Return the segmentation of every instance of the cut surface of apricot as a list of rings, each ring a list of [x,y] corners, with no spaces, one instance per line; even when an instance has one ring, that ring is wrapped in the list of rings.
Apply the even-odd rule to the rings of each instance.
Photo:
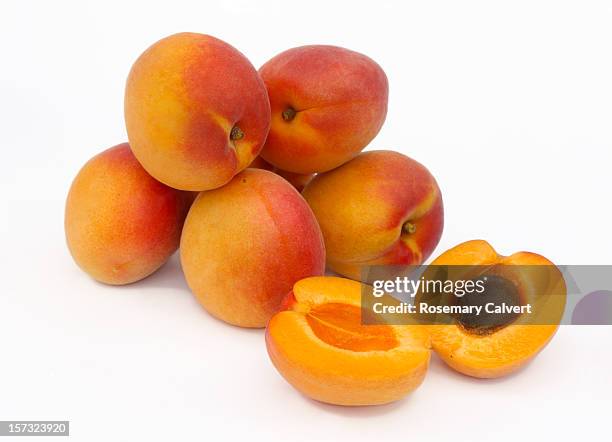
[[[312,277],[298,281],[283,303],[284,310],[272,317],[266,331],[266,344],[271,360],[279,372],[288,382],[305,395],[313,399],[328,403],[342,405],[371,405],[387,403],[400,399],[420,385],[426,373],[430,356],[430,344],[427,326],[384,325],[363,325],[361,318],[361,296],[362,284],[347,279],[334,277]]]
[[[397,347],[398,343],[392,327],[387,325],[361,325],[361,312],[359,308],[352,305],[339,303],[328,303],[313,307],[306,315],[307,322],[316,336],[323,341],[333,346],[357,352],[361,352],[377,350],[384,351]]]
[[[507,375],[518,370],[534,358],[547,344],[556,332],[564,310],[566,299],[566,289],[562,274],[552,262],[540,255],[528,252],[519,252],[509,256],[500,255],[485,241],[476,240],[463,243],[445,252],[432,262],[431,266],[482,266],[489,269],[486,274],[492,283],[492,296],[497,297],[512,305],[534,304],[539,316],[523,314],[505,315],[498,324],[486,320],[482,323],[474,323],[471,318],[459,318],[455,323],[429,326],[431,332],[432,348],[447,365],[464,374],[480,378],[495,378]]]

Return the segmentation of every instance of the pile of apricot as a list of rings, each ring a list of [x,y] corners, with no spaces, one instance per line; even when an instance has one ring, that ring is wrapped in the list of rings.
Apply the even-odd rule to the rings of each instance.
[[[387,113],[388,80],[380,66],[367,56],[339,47],[318,45],[297,47],[276,55],[257,71],[243,54],[218,38],[196,33],[179,33],[160,40],[144,51],[131,67],[125,90],[125,122],[129,141],[99,153],[85,164],[72,183],[66,202],[65,229],[69,250],[79,267],[99,282],[117,285],[133,283],[155,272],[179,248],[183,272],[193,294],[210,314],[237,327],[266,327],[266,344],[272,362],[289,383],[309,397],[331,404],[368,405],[396,401],[420,385],[427,371],[432,348],[454,369],[475,377],[496,377],[515,371],[538,353],[553,335],[557,326],[522,326],[511,323],[483,335],[458,324],[433,326],[380,324],[366,326],[361,320],[360,296],[364,269],[377,265],[411,266],[424,263],[437,246],[443,229],[443,202],[437,182],[424,165],[399,153],[385,150],[360,153],[380,131]],[[484,241],[466,242],[441,255],[435,262],[478,265],[502,262],[551,264],[543,257],[525,252],[502,258]],[[324,276],[326,269],[344,277]]]

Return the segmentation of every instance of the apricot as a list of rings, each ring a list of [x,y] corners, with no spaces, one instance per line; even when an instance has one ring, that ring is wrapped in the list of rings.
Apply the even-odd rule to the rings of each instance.
[[[100,282],[118,285],[131,283],[144,278],[159,268],[178,248],[182,225],[190,204],[194,197],[192,193],[175,190],[157,181],[146,172],[133,155],[128,144],[123,143],[98,154],[87,162],[74,179],[68,194],[65,210],[65,230],[68,247],[77,265],[92,277]]]
[[[187,217],[181,239],[181,262],[189,287],[203,307],[214,316],[231,324],[246,327],[264,327],[294,283],[305,277],[324,274],[325,250],[321,231],[312,212],[300,194],[285,180],[271,172],[249,168],[239,174],[223,187],[200,194],[192,206]]]
[[[302,174],[328,171],[348,161],[358,153],[377,135],[386,117],[388,98],[388,83],[386,75],[379,65],[365,55],[335,46],[312,45],[294,48],[278,54],[262,66],[259,71],[265,83],[271,103],[272,119],[270,132],[261,155],[264,159],[282,170]]]
[[[566,299],[566,287],[561,273],[553,263],[541,255],[528,252],[520,252],[507,256],[499,255],[486,241],[475,240],[462,243],[442,254],[432,262],[431,266],[471,266],[488,279],[488,288],[483,294],[483,303],[493,301],[496,306],[504,304],[509,307],[530,307],[517,308],[505,315],[497,315],[503,322],[480,319],[478,323],[461,316],[447,324],[430,326],[433,348],[445,363],[461,373],[478,378],[496,378],[515,372],[534,358],[548,343],[555,333],[564,310]]]
[[[233,176],[246,167],[259,154],[268,132],[270,123],[270,107],[264,84],[253,66],[240,52],[228,44],[211,36],[194,33],[180,33],[165,38],[152,45],[136,60],[128,76],[125,94],[125,119],[129,140],[134,153],[145,169],[158,180],[177,189],[198,191],[216,188],[228,182]]]
[[[301,192],[310,181],[314,178],[315,174],[301,174],[285,171],[278,168],[272,165],[266,161],[259,155],[249,166],[251,168],[257,168],[271,171],[282,177],[295,187],[298,192]]]
[[[266,344],[269,355],[275,367],[288,382],[303,394],[318,401],[340,405],[372,405],[388,403],[400,399],[418,387],[424,379],[430,359],[429,340],[426,326],[361,325],[361,290],[367,287],[357,282],[337,277],[310,277],[297,282],[283,303],[283,310],[272,317],[266,331]]]
[[[272,165],[266,161],[260,156],[257,156],[249,165],[248,167],[251,168],[264,169],[262,170],[274,171],[276,168]]]
[[[276,168],[274,172],[285,179],[291,184],[295,187],[298,192],[302,192],[308,183],[314,178],[315,174],[302,174],[291,172],[286,171]]]
[[[370,265],[417,265],[425,261],[437,245],[443,230],[443,205],[440,191],[434,178],[423,165],[401,154],[390,151],[370,151],[362,154],[336,169],[316,176],[304,189],[303,194],[319,221],[324,236],[327,252],[327,264],[330,269],[342,275],[365,282],[365,272]]]

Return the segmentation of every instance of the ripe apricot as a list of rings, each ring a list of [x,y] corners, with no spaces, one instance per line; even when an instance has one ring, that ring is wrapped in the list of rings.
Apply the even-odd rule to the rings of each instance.
[[[351,280],[335,277],[310,277],[297,282],[282,304],[283,310],[272,317],[266,331],[266,343],[269,355],[276,368],[287,381],[303,394],[315,400],[338,405],[369,405],[382,404],[398,400],[418,387],[422,382],[426,373],[430,357],[428,329],[422,326],[363,325],[361,321],[361,290],[366,286]]]
[[[433,349],[450,367],[466,375],[481,378],[495,378],[507,375],[521,368],[536,356],[547,344],[555,333],[564,310],[566,299],[566,289],[562,274],[552,262],[540,255],[528,252],[520,252],[507,256],[499,255],[486,241],[474,240],[460,244],[442,254],[432,262],[431,266],[471,266],[479,271],[481,277],[486,275],[489,285],[481,302],[505,307],[494,313],[494,319],[460,317],[446,325],[430,325]]]
[[[136,60],[128,76],[125,93],[125,119],[129,140],[135,155],[149,173],[161,182],[179,189],[197,191],[212,189],[223,185],[244,168],[259,154],[268,133],[270,122],[270,107],[264,84],[255,69],[243,54],[228,44],[211,36],[194,33],[178,33],[165,38],[152,45]]]
[[[198,300],[212,315],[229,323],[245,327],[264,327],[294,283],[305,277],[324,274],[325,250],[320,229],[312,212],[300,194],[286,181],[272,172],[249,168],[239,174],[226,185],[217,189],[200,193],[190,210],[186,220],[181,239],[181,262],[189,286]]]
[[[269,94],[272,116],[270,132],[261,154],[266,161],[283,170],[300,174],[308,174],[327,171],[339,166],[349,160],[362,150],[378,133],[386,117],[388,97],[388,83],[386,75],[379,65],[365,55],[339,47],[323,45],[311,45],[290,49],[275,56],[261,67],[259,71]]]
[[[358,280],[365,281],[362,272],[370,266],[379,265],[418,265],[425,261],[437,245],[443,231],[443,204],[440,190],[433,176],[423,165],[399,153],[390,151],[371,151],[360,154],[352,160],[334,170],[317,175],[304,189],[303,195],[313,210],[322,229],[327,249],[328,267],[339,274]]]
[[[175,190],[155,180],[142,167],[132,153],[128,144],[123,143],[98,154],[86,163],[73,181],[67,198],[65,210],[65,230],[68,247],[75,261],[85,272],[98,281],[110,284],[127,284],[144,278],[161,266],[178,248],[181,230],[187,211],[194,197],[192,193]]]
[[[302,192],[306,185],[314,178],[315,174],[301,174],[285,171],[278,168],[265,161],[261,156],[257,156],[253,161],[248,167],[253,168],[257,168],[271,171],[282,177],[295,187],[298,192]]]

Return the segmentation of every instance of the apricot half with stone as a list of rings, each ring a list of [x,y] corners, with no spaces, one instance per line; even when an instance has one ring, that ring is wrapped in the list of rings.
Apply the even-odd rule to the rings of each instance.
[[[564,311],[566,300],[566,287],[562,274],[552,262],[540,255],[528,252],[520,252],[507,256],[499,255],[486,241],[476,240],[463,243],[445,252],[432,262],[431,266],[457,266],[462,269],[477,269],[487,281],[481,304],[486,307],[478,317],[471,315],[460,315],[447,324],[430,326],[433,349],[450,367],[466,375],[481,378],[495,378],[507,375],[518,370],[534,358],[548,343],[555,333]]]

